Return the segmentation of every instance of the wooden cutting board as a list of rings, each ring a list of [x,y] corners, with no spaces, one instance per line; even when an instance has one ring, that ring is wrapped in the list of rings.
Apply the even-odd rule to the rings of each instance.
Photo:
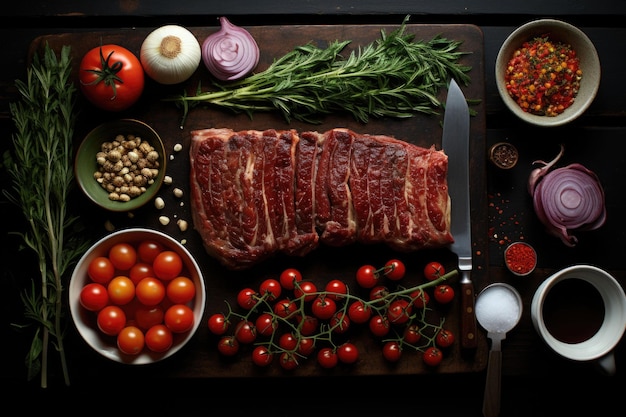
[[[79,194],[75,199],[85,210],[80,214],[90,226],[94,241],[107,233],[104,226],[108,220],[116,227],[144,226],[162,230],[185,243],[201,265],[206,282],[207,300],[205,319],[214,313],[227,311],[225,301],[236,309],[236,294],[245,287],[257,288],[262,279],[278,276],[282,270],[292,266],[300,269],[306,279],[313,280],[320,289],[332,278],[342,279],[355,289],[354,275],[360,265],[382,266],[388,259],[399,258],[407,265],[407,276],[401,284],[407,287],[422,282],[422,267],[430,260],[440,261],[449,270],[456,268],[456,257],[446,249],[405,254],[396,253],[384,247],[355,245],[344,248],[320,248],[303,258],[278,257],[244,272],[227,271],[205,253],[199,236],[192,228],[182,233],[174,221],[180,218],[190,222],[188,148],[191,130],[213,127],[227,127],[235,130],[268,128],[324,131],[336,127],[346,127],[361,133],[389,135],[421,146],[441,148],[442,114],[435,116],[418,115],[407,120],[373,119],[366,124],[355,121],[350,115],[338,114],[327,117],[318,126],[299,122],[287,123],[279,113],[257,113],[251,118],[208,107],[192,109],[183,128],[179,127],[182,113],[172,104],[161,99],[181,94],[184,88],[195,90],[199,81],[208,86],[211,77],[202,64],[192,78],[182,86],[161,86],[148,79],[145,91],[139,102],[127,111],[114,114],[97,110],[79,96],[80,115],[76,129],[76,146],[87,132],[104,121],[124,117],[136,118],[151,124],[161,136],[170,155],[167,171],[174,183],[163,187],[160,193],[167,205],[160,212],[150,204],[131,215],[105,212],[91,205]],[[485,334],[479,330],[477,350],[463,351],[457,343],[444,351],[444,360],[436,369],[426,368],[417,352],[405,351],[400,363],[389,365],[382,357],[382,340],[373,337],[363,325],[351,330],[349,338],[361,351],[359,363],[349,366],[340,366],[330,372],[322,371],[313,358],[303,360],[300,367],[288,374],[275,363],[267,369],[257,369],[250,360],[251,347],[245,346],[234,359],[226,360],[216,352],[217,338],[202,324],[191,343],[171,358],[141,371],[147,375],[178,377],[219,377],[351,375],[375,375],[476,372],[485,369],[488,351]],[[471,25],[431,25],[412,24],[407,26],[407,33],[415,33],[417,40],[429,40],[436,36],[462,41],[460,50],[467,53],[460,62],[471,67],[471,84],[462,88],[467,99],[478,101],[470,107],[475,114],[471,118],[471,193],[474,266],[473,276],[477,293],[487,282],[488,255],[487,204],[485,170],[485,126],[483,40],[481,29]],[[312,42],[321,47],[334,40],[352,40],[345,52],[380,39],[381,30],[391,33],[398,26],[356,25],[293,26],[260,26],[247,28],[259,44],[261,55],[257,71],[264,69],[274,60],[297,46]],[[57,52],[64,44],[72,47],[73,77],[77,77],[78,65],[83,55],[92,48],[109,43],[121,45],[139,55],[141,44],[153,27],[102,32],[71,33],[42,36],[32,42],[28,57],[38,53],[47,41]],[[95,353],[74,333],[70,333],[69,362],[76,375],[87,375],[85,369],[99,372],[136,373],[136,367],[114,364]],[[452,304],[438,310],[446,319],[445,327],[459,334],[459,297]],[[189,28],[201,42],[218,27]],[[181,199],[173,196],[173,187],[184,189],[186,195]],[[173,220],[165,227],[157,221],[162,214]],[[181,144],[184,150],[174,153],[174,144]],[[445,101],[445,89],[440,98]],[[451,284],[458,289],[458,281]]]

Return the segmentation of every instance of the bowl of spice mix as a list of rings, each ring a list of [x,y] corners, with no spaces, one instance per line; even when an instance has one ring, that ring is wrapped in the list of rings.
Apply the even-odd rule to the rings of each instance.
[[[584,113],[594,100],[600,84],[601,70],[597,52],[592,42],[583,31],[568,23],[553,19],[539,19],[527,23],[514,30],[503,42],[496,59],[495,76],[499,94],[505,104],[518,118],[535,126],[547,127],[564,125],[574,120]]]
[[[535,270],[537,262],[537,255],[535,249],[528,243],[519,241],[511,243],[504,251],[504,256],[505,264],[511,273],[518,276],[527,276]]]

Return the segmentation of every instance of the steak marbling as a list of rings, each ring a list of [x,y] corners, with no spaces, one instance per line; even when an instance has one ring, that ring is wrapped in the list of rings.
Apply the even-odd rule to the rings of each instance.
[[[450,200],[447,189],[447,156],[433,147],[423,148],[388,136],[359,134],[350,130],[337,128],[323,133],[310,131],[299,133],[295,130],[235,131],[228,129],[207,129],[193,131],[190,152],[191,170],[190,177],[193,221],[195,229],[200,233],[208,253],[230,269],[246,269],[279,252],[303,257],[322,243],[333,246],[342,246],[357,242],[366,244],[381,243],[403,252],[442,247],[453,241],[450,231]]]

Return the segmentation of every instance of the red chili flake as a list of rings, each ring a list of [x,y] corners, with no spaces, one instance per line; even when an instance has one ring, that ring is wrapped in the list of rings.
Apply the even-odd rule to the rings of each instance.
[[[508,268],[514,273],[518,275],[526,275],[534,270],[537,260],[535,251],[530,245],[521,242],[517,242],[510,245],[505,252],[505,261]]]
[[[517,49],[508,63],[505,73],[506,87],[510,95],[520,106],[524,111],[538,115],[555,116],[561,113],[573,103],[579,90],[582,76],[582,70],[579,65],[579,59],[576,53],[568,43],[553,42],[545,35],[523,44],[521,48]]]

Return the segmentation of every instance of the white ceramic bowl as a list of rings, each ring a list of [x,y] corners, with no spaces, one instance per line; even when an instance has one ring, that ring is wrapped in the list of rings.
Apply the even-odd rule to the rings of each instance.
[[[76,266],[71,277],[69,287],[69,305],[72,318],[76,328],[86,343],[99,353],[107,358],[117,362],[136,365],[153,363],[169,357],[179,351],[193,336],[202,321],[206,299],[206,292],[203,276],[200,268],[192,256],[183,245],[171,237],[159,231],[143,228],[131,228],[117,231],[99,240],[81,257]],[[151,352],[147,347],[139,355],[127,355],[118,350],[115,336],[106,336],[97,328],[97,313],[85,309],[80,303],[80,291],[90,280],[87,271],[90,261],[99,256],[106,256],[110,248],[117,243],[125,242],[135,244],[148,239],[154,240],[162,244],[164,248],[173,250],[181,256],[183,261],[183,272],[187,272],[189,278],[195,283],[196,293],[194,299],[188,303],[194,313],[194,324],[190,331],[183,333],[175,333],[172,347],[167,351],[160,353]]]
[[[499,94],[507,107],[520,119],[533,125],[544,127],[559,126],[571,122],[584,113],[594,100],[600,84],[601,70],[598,54],[592,42],[583,31],[568,23],[553,19],[539,19],[525,24],[513,31],[504,41],[497,56],[495,70],[495,78]],[[583,71],[580,88],[574,102],[560,114],[555,116],[545,116],[532,114],[523,110],[509,94],[506,88],[505,73],[507,65],[513,54],[524,42],[529,41],[536,37],[547,35],[550,40],[569,44],[576,53],[580,62],[580,67]]]

